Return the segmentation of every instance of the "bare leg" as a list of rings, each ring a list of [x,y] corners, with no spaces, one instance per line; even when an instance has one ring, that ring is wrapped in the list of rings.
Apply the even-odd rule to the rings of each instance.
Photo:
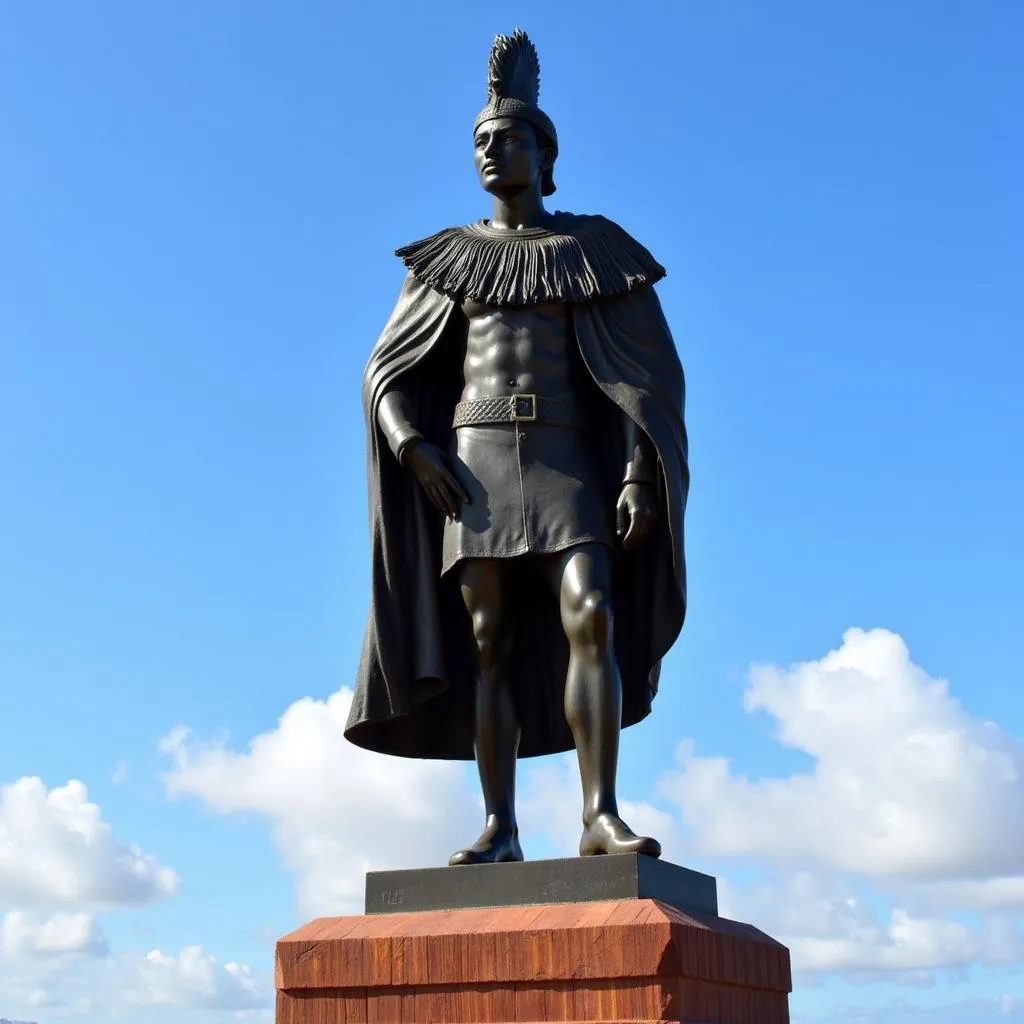
[[[486,821],[484,831],[473,845],[452,855],[450,865],[523,860],[515,814],[515,772],[520,730],[511,695],[507,669],[511,638],[503,628],[501,563],[497,560],[472,559],[463,563],[460,573],[461,594],[472,621],[477,661],[474,745],[485,805]]]
[[[559,593],[562,624],[569,642],[570,656],[564,699],[566,717],[573,733],[578,756],[584,800],[583,820],[584,830],[580,845],[580,855],[635,853],[660,856],[660,844],[652,838],[636,836],[619,817],[616,794],[616,780],[622,701],[621,682],[614,654],[611,596],[611,553],[601,544],[586,544],[568,550],[554,565]]]

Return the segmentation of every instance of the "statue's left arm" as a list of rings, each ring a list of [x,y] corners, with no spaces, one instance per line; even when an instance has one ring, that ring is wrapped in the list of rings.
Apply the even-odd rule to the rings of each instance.
[[[622,483],[616,507],[616,527],[625,552],[632,550],[651,533],[657,517],[657,456],[653,446],[644,432],[630,416],[622,413],[626,462],[622,477]]]
[[[638,532],[648,535],[660,529],[662,515],[673,539],[674,559],[681,594],[685,584],[682,538],[683,517],[689,480],[686,431],[684,421],[685,385],[682,367],[657,294],[652,287],[646,286],[616,297],[579,305],[574,311],[574,325],[583,356],[597,384],[622,412],[625,447],[617,515],[624,548],[634,547],[639,541],[629,535],[633,520],[652,519],[648,512],[658,516]]]
[[[652,444],[644,432],[630,416],[623,414],[624,426],[624,448],[627,460],[623,471],[622,482],[623,486],[632,483],[657,485],[657,456]]]
[[[652,530],[657,517],[657,453],[649,438],[631,416],[622,413],[626,460],[622,477],[622,485],[617,505],[617,526],[625,551],[631,550],[643,540]]]

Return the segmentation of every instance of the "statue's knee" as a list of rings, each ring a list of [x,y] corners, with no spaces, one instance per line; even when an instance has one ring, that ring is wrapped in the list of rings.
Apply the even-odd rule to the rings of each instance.
[[[482,668],[488,668],[494,665],[499,656],[500,641],[498,617],[488,611],[478,610],[472,616],[473,635],[479,661]]]
[[[611,606],[605,595],[599,591],[590,591],[574,602],[566,617],[566,630],[570,643],[577,647],[595,652],[600,655],[607,652],[611,644],[613,620]]]

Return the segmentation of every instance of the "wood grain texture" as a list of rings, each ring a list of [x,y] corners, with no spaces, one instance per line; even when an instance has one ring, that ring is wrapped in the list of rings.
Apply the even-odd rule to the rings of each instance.
[[[279,940],[276,959],[277,1024],[520,1024],[547,1022],[722,1024],[788,1024],[788,996],[791,980],[788,950],[754,927],[709,915],[685,913],[648,899],[605,902],[319,919]]]
[[[789,1024],[788,1000],[785,993],[771,990],[760,990],[691,979],[681,979],[679,1005],[683,1021],[726,1022],[730,1024]]]

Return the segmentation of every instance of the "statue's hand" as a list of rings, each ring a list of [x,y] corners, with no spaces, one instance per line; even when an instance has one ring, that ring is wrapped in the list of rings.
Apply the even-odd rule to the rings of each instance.
[[[407,466],[416,477],[432,504],[450,519],[458,518],[459,502],[469,504],[469,497],[448,468],[444,454],[438,447],[422,440],[417,440],[409,445],[402,457],[403,464]]]
[[[622,486],[616,509],[617,533],[622,542],[623,550],[628,552],[634,549],[643,539],[649,535],[658,517],[656,487],[651,483],[629,482]]]

